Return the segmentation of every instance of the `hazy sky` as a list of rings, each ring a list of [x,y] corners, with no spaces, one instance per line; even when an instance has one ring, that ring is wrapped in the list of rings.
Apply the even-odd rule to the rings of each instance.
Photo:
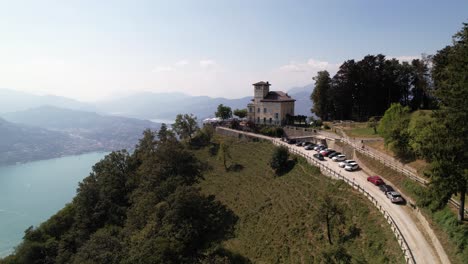
[[[251,83],[261,80],[270,81],[274,90],[285,90],[310,83],[318,70],[327,69],[334,73],[339,64],[348,59],[359,59],[368,54],[382,53],[388,56],[404,58],[419,57],[421,53],[432,54],[450,43],[452,35],[462,28],[462,22],[468,22],[468,0],[425,1],[393,0],[292,1],[220,0],[164,1],[44,0],[40,1],[0,0],[0,87],[38,93],[45,93],[72,97],[83,100],[95,100],[142,91],[169,92],[177,91],[195,95],[223,96],[231,98],[252,95]]]

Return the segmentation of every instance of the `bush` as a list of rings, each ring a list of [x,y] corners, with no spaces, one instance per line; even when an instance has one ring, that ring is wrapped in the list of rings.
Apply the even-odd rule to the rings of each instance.
[[[265,127],[261,127],[258,131],[258,133],[268,136],[280,138],[283,137],[284,133],[284,132],[283,128],[279,127],[263,126]]]
[[[283,146],[279,146],[281,147],[276,147],[273,153],[270,163],[271,168],[278,174],[287,169],[288,165],[288,160],[289,156],[288,149]]]

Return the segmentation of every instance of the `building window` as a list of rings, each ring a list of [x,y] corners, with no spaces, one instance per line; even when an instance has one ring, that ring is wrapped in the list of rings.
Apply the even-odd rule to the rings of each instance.
[[[252,109],[253,108],[249,107],[249,112],[252,113]]]
[[[257,123],[260,123],[260,117],[257,117]]]
[[[267,108],[264,108],[264,113],[267,113]]]
[[[264,116],[263,123],[266,124],[266,118]]]
[[[260,108],[259,109],[258,107],[257,112],[260,113]]]
[[[269,118],[269,123],[272,124],[272,118]]]
[[[279,118],[279,114],[277,113],[275,113],[275,119],[278,119]]]

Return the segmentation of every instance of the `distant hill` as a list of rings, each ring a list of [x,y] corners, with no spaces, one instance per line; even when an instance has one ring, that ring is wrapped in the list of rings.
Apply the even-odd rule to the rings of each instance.
[[[37,154],[22,160],[18,155],[1,154],[17,158],[9,158],[10,162],[33,160],[94,151],[108,151],[124,149],[133,149],[145,129],[149,128],[154,130],[159,129],[160,125],[146,120],[113,116],[105,116],[90,112],[65,109],[49,106],[43,106],[27,110],[2,114],[2,126],[0,130],[1,142],[12,151],[16,150],[20,153],[33,149],[37,149]],[[0,153],[4,151],[0,144]]]
[[[56,131],[52,131],[45,129],[12,123],[0,118],[0,164],[10,164],[18,162],[24,162],[42,159],[47,159],[66,155],[70,155],[99,150],[102,149],[98,146],[94,145],[92,141],[82,138],[73,137],[65,133]]]
[[[96,106],[99,111],[116,115],[133,117],[147,119],[153,119],[174,120],[177,114],[184,113],[192,113],[200,119],[213,116],[216,109],[219,104],[223,104],[229,106],[234,109],[239,108],[245,108],[252,97],[245,97],[237,99],[215,98],[204,96],[192,96],[179,93],[139,93],[127,97],[105,102],[101,102]]]
[[[221,104],[231,107],[233,110],[238,108],[241,109],[246,108],[248,104],[253,97],[249,96],[236,99],[220,98],[215,98],[207,96],[192,96],[180,93],[141,93],[118,99],[99,103],[95,106],[99,111],[115,115],[126,116],[147,119],[174,120],[177,114],[184,113],[192,113],[197,116],[199,120],[209,117],[213,117],[218,105]],[[296,113],[309,116],[312,104],[309,98],[313,88],[313,84],[302,87],[296,87],[289,90],[289,94],[296,100]]]
[[[47,95],[41,96],[31,94],[23,92],[5,89],[0,89],[0,113],[12,112],[17,111],[21,111],[37,107],[44,105],[48,105],[65,108],[80,110],[93,110],[95,109],[93,105],[81,102],[71,99],[63,97]]]
[[[314,88],[314,84],[310,84],[302,87],[295,87],[288,90],[288,94],[292,96],[296,100],[295,105],[295,113],[296,115],[300,115],[311,116],[311,109],[313,104],[311,100],[310,101],[310,96]]]

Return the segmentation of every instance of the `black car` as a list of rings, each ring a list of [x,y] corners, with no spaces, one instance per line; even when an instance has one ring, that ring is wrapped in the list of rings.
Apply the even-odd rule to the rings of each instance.
[[[290,139],[286,142],[289,144],[295,144],[296,142],[296,140],[294,139]]]
[[[330,158],[330,159],[334,157],[335,156],[343,154],[339,152],[335,152],[330,154],[329,153],[328,158]]]
[[[395,191],[394,190],[392,186],[384,184],[380,185],[379,184],[379,189],[386,194],[386,193],[391,192]]]
[[[298,142],[294,145],[298,146],[302,146],[303,142]]]
[[[312,156],[322,161],[324,160],[324,156],[318,153],[316,154],[315,154]]]
[[[303,147],[313,144],[312,142],[306,142],[308,141],[304,142],[303,141],[302,146],[305,146]]]

